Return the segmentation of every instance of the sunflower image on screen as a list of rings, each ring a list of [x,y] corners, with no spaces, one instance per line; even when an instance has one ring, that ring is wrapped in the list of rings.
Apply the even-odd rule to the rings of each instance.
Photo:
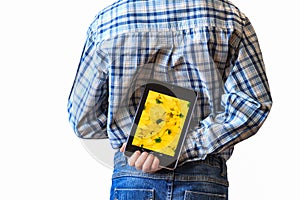
[[[137,128],[132,144],[137,146],[158,152],[171,156],[174,156],[175,152],[186,117],[190,104],[188,101],[182,100],[175,97],[170,96],[156,92],[150,90],[147,97]]]

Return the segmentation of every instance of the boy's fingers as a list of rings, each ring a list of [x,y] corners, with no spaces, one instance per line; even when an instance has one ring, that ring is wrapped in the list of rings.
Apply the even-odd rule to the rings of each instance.
[[[142,167],[142,171],[145,172],[151,172],[152,170],[152,165],[155,158],[152,154],[148,154],[148,155]]]
[[[140,151],[136,151],[129,159],[128,157],[128,164],[131,166],[135,166],[135,164],[138,158],[140,157],[141,153]]]
[[[136,151],[129,159],[128,157],[128,165],[134,167],[138,170],[141,170],[146,173],[153,173],[161,169],[159,166],[160,161],[159,160],[157,157],[152,154],[145,152]],[[125,146],[124,144],[120,150],[122,152],[125,147]]]
[[[120,152],[124,153],[123,152],[125,151],[126,143],[123,143],[122,147],[120,148]]]
[[[159,166],[160,161],[159,160],[157,157],[154,157],[154,159],[152,163],[151,170],[153,172],[157,171],[161,169]]]
[[[135,168],[139,170],[142,170],[143,168],[143,166],[145,162],[148,157],[148,153],[147,152],[143,152],[136,161],[135,164]]]

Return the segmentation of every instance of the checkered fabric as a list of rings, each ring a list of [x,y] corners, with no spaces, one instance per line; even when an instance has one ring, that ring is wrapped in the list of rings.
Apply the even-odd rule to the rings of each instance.
[[[203,159],[209,154],[217,154],[228,160],[231,155],[234,145],[255,134],[264,122],[271,108],[272,102],[261,51],[256,34],[249,20],[236,6],[225,0],[120,0],[98,13],[88,29],[87,38],[80,61],[76,76],[68,101],[69,120],[77,136],[84,138],[109,138],[113,148],[118,148],[126,141],[141,94],[138,90],[139,81],[153,78],[197,91],[198,97],[192,123],[182,150],[181,163],[188,161]]]

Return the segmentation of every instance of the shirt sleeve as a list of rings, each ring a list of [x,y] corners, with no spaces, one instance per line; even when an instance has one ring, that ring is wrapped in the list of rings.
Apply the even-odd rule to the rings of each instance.
[[[248,138],[256,133],[262,125],[270,111],[272,105],[272,101],[271,97],[263,60],[257,37],[249,20],[246,18],[241,40],[234,59],[232,69],[225,82],[225,92],[222,96],[222,105],[224,108],[224,112],[214,115],[209,116],[200,122],[201,127],[197,129],[197,143],[198,156],[203,159],[210,153],[219,153]]]
[[[95,138],[107,138],[106,127],[107,121],[108,99],[108,87],[107,83],[108,81],[107,68],[108,64],[107,59],[107,55],[97,47],[97,43],[95,43],[95,35],[90,26],[87,35],[87,39],[82,54],[77,72],[70,95],[68,99],[68,107],[69,121],[74,131],[78,137],[86,139]]]

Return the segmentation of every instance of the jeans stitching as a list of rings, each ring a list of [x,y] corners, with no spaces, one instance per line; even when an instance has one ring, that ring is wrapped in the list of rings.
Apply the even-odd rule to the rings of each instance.
[[[140,188],[142,189],[136,188],[115,188],[114,191],[114,200],[118,200],[118,198],[116,196],[118,191],[139,191],[146,192],[150,193],[150,195],[149,199],[145,199],[148,200],[154,200],[155,196],[154,198],[155,194],[155,190],[153,189],[148,189]]]
[[[218,194],[214,193],[202,192],[194,191],[186,190],[184,196],[184,200],[186,200],[186,197],[188,193],[192,194],[207,195],[205,196],[217,197],[225,199],[227,198],[227,195],[225,194]]]

